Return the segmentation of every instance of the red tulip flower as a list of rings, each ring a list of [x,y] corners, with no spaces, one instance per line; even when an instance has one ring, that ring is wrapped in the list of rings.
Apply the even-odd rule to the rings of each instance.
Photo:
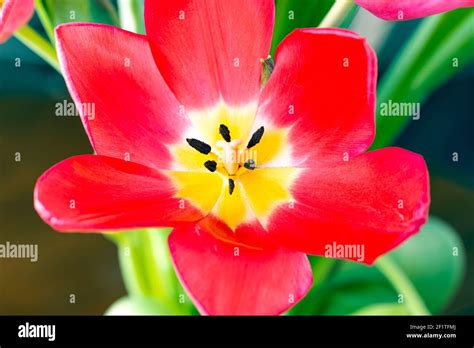
[[[470,7],[474,6],[474,0],[354,0],[357,4],[366,9],[378,17],[387,20],[408,20],[432,15],[460,8]]]
[[[59,56],[69,91],[82,112],[82,121],[96,155],[83,155],[70,158],[52,167],[39,178],[35,190],[35,207],[42,218],[55,229],[67,232],[115,231],[143,227],[173,226],[168,242],[179,279],[202,314],[279,314],[292,306],[305,295],[312,283],[312,272],[306,254],[327,255],[328,245],[364,245],[364,262],[369,264],[418,231],[426,219],[429,201],[427,168],[421,156],[399,148],[387,148],[365,153],[374,139],[374,116],[377,67],[375,54],[363,38],[350,31],[338,29],[299,29],[290,34],[277,48],[275,69],[262,91],[261,86],[261,58],[267,57],[271,42],[274,19],[274,0],[176,0],[145,2],[146,37],[109,26],[89,24],[65,24],[56,29]],[[93,103],[95,111],[93,117],[85,110]],[[356,260],[356,255],[333,255]]]
[[[14,32],[29,21],[33,15],[34,11],[34,0],[0,0],[0,43],[2,43],[8,39]]]

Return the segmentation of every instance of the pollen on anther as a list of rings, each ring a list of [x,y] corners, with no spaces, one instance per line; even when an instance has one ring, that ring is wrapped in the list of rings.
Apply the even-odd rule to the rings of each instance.
[[[206,155],[210,153],[212,149],[211,146],[199,140],[192,138],[187,138],[186,140],[189,145],[201,153]]]
[[[223,124],[221,124],[219,128],[219,132],[226,142],[231,142],[231,138],[229,129],[228,128],[228,127]]]
[[[244,164],[244,166],[246,169],[253,170],[256,168],[256,164],[254,160],[252,159],[247,160]]]
[[[254,132],[247,146],[248,150],[249,149],[251,148],[259,143],[264,133],[264,128],[263,126],[258,129],[258,130]]]
[[[217,167],[217,163],[215,161],[209,160],[204,163],[204,165],[209,171],[214,172],[215,172]]]

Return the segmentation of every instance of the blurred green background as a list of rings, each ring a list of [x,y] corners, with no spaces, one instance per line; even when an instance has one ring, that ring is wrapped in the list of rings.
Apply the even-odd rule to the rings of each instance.
[[[68,157],[92,151],[78,117],[55,117],[55,104],[70,98],[61,76],[13,37],[0,48],[0,242],[39,244],[39,260],[35,264],[26,259],[0,259],[0,314],[101,314],[116,300],[126,294],[121,278],[115,246],[100,235],[63,234],[55,232],[40,219],[33,208],[32,192],[36,179],[52,165]],[[418,269],[415,262],[407,265],[413,272],[414,282],[430,308],[436,313],[457,314],[474,314],[474,124],[473,120],[474,65],[471,59],[460,71],[447,77],[439,83],[432,82],[452,67],[442,67],[426,79],[436,87],[424,96],[419,95],[404,84],[398,94],[407,101],[425,101],[422,106],[420,120],[408,120],[406,130],[394,140],[396,145],[420,153],[425,157],[430,171],[432,200],[430,213],[447,222],[451,228],[440,223],[433,228],[448,229],[455,239],[457,234],[462,240],[466,253],[466,266],[459,265],[449,266],[441,254],[433,251],[425,242],[438,232],[425,231],[413,252],[408,245],[396,255],[401,263],[411,261],[415,254],[432,260],[432,267],[437,267],[437,260],[447,267],[439,273],[455,274],[451,292],[445,289],[442,278],[437,275],[422,282],[423,274],[429,273],[430,262]],[[297,307],[300,314],[348,314],[359,308],[358,303],[384,303],[392,290],[385,284],[382,289],[374,290],[368,282],[384,282],[372,274],[377,270],[345,262],[334,271],[333,284],[323,289],[316,289]],[[352,12],[350,17],[342,24],[366,37],[376,50],[379,58],[379,82],[389,75],[402,76],[403,71],[392,70],[397,54],[422,24],[423,20],[393,23],[382,21],[362,10]],[[277,2],[277,16],[274,47],[294,26],[316,26],[333,1],[322,0],[288,1],[281,0]],[[420,71],[440,49],[433,40],[422,50],[426,61],[418,54],[419,66],[413,71]],[[446,20],[450,31],[459,22],[457,16],[465,16],[468,10],[460,10]],[[385,119],[383,127],[391,128],[398,120]],[[474,26],[470,15],[472,31],[465,31],[466,38],[474,38]],[[436,303],[437,292],[448,292],[440,302]],[[41,31],[39,20],[35,17],[31,25]],[[294,11],[295,21],[288,22],[288,11]],[[453,163],[452,152],[459,153],[459,160]],[[324,260],[312,260],[316,266],[323,266]],[[21,67],[14,66],[17,58],[21,59]],[[16,152],[21,154],[21,161],[15,161]],[[76,303],[69,301],[72,294]],[[461,245],[455,240],[453,245]]]

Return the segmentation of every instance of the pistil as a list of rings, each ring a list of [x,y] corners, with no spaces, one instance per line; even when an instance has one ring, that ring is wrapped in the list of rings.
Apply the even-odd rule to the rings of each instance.
[[[222,161],[224,167],[229,175],[235,175],[235,174],[239,168],[238,153],[238,148],[241,143],[240,139],[236,139],[229,142],[223,141],[221,140],[216,143],[216,148],[220,150],[220,158]]]
[[[244,160],[240,158],[242,154],[239,149],[242,143],[241,139],[236,139],[232,140],[229,128],[225,124],[220,124],[219,128],[219,132],[223,139],[218,141],[213,149],[211,146],[204,142],[193,138],[187,138],[186,140],[189,145],[199,152],[206,155],[213,153],[213,155],[217,155],[222,164],[219,165],[215,160],[207,160],[204,164],[205,168],[211,172],[217,172],[222,175],[228,177],[229,192],[230,196],[234,192],[235,186],[234,178],[247,170],[256,170],[256,161],[252,158]],[[257,145],[260,141],[264,133],[264,127],[262,126],[253,133],[247,145],[247,148],[243,154],[247,153],[247,150]]]

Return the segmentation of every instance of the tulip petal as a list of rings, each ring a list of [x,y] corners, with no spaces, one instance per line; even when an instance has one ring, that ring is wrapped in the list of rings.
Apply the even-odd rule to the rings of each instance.
[[[282,313],[302,298],[311,286],[312,282],[312,271],[306,255],[302,253],[279,251],[265,251],[237,246],[220,241],[216,239],[203,229],[193,224],[187,224],[175,228],[169,238],[169,243],[172,259],[179,278],[195,304],[202,314],[219,315],[274,315]]]
[[[104,25],[75,23],[61,25],[56,30],[59,57],[69,90],[77,106],[84,104],[81,115],[82,120],[96,154],[128,160],[155,168],[170,168],[172,157],[167,145],[185,141],[185,132],[190,126],[190,122],[185,114],[180,113],[179,104],[162,78],[154,62],[146,37],[128,32],[111,26]]]
[[[157,170],[133,163],[109,157],[90,155],[82,155],[67,159],[57,164],[44,173],[38,180],[35,187],[34,200],[35,208],[44,221],[56,229],[62,231],[98,231],[145,227],[161,227],[172,226],[178,222],[187,221],[196,221],[204,215],[188,202],[175,197],[176,191],[168,176]]]
[[[474,0],[391,0],[354,0],[357,4],[369,11],[378,17],[387,20],[408,20],[432,15],[448,11],[459,8],[474,6]]]
[[[340,29],[298,29],[289,35],[277,48],[275,63],[275,69],[262,94],[255,127],[265,125],[265,129],[284,127],[288,129],[288,136],[291,147],[290,153],[273,166],[317,166],[328,160],[339,160],[346,156],[352,157],[365,151],[374,139],[375,93],[377,73],[376,55],[363,38],[352,32]]]
[[[254,215],[248,220],[238,225],[235,229],[231,229],[225,222],[213,213],[212,212],[198,222],[199,226],[210,233],[216,238],[224,242],[253,249],[277,250],[282,248],[274,238],[273,238]]]
[[[2,43],[8,39],[14,32],[29,21],[33,15],[34,11],[34,0],[5,0],[0,6],[0,43]]]
[[[306,170],[295,183],[292,189],[294,200],[293,204],[281,204],[266,224],[269,234],[284,246],[290,249],[318,255],[338,257],[372,264],[377,257],[387,252],[418,231],[427,218],[429,202],[429,184],[427,168],[422,156],[399,148],[385,148],[364,154],[347,162],[331,166]],[[327,249],[334,245],[364,246],[363,260],[357,255],[327,255]]]
[[[274,19],[274,0],[192,0],[152,1],[146,0],[145,5],[145,22],[148,35],[156,62],[170,88],[187,109],[195,109],[210,108],[222,101],[232,106],[252,103],[258,99],[260,87],[261,67],[260,58],[266,58],[270,48]]]

